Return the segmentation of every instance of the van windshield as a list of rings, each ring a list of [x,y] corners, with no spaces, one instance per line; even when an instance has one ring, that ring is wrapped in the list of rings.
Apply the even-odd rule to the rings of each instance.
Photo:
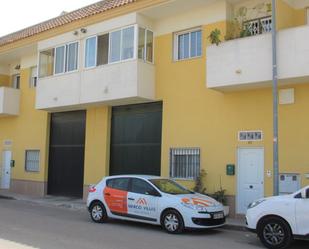
[[[186,194],[190,194],[195,193],[187,189],[174,181],[167,179],[151,179],[150,182],[154,184],[159,190],[165,193],[166,193],[174,195]]]

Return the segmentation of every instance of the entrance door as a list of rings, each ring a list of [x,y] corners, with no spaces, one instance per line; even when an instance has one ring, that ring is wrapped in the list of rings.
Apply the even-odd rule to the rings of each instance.
[[[111,134],[110,175],[126,174],[137,174],[160,175],[161,163],[161,144],[162,122],[162,102],[154,103],[116,107],[114,107],[112,111]]]
[[[50,142],[49,167],[48,176],[48,194],[62,196],[82,197],[83,193],[84,160],[85,136],[86,111],[76,111],[78,112],[55,113],[51,115]]]
[[[9,189],[10,187],[11,169],[11,162],[12,152],[10,151],[3,151],[2,160],[1,184],[1,189]]]
[[[238,151],[238,182],[237,205],[237,213],[241,214],[245,213],[249,204],[254,201],[260,198],[264,197],[264,148],[240,148]]]

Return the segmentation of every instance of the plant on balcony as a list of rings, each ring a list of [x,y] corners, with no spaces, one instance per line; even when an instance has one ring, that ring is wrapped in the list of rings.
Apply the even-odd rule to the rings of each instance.
[[[206,196],[206,191],[207,191],[206,187],[204,185],[204,180],[207,174],[205,171],[205,170],[202,169],[200,172],[199,176],[196,178],[195,183],[194,192],[200,193],[201,194],[205,194]]]
[[[253,35],[250,29],[248,22],[252,20],[271,15],[272,7],[270,3],[260,3],[262,4],[258,4],[251,8],[244,7],[241,7],[235,12],[234,19],[228,23],[227,28],[226,37],[225,35],[225,40],[231,40],[245,37],[252,36]]]
[[[220,35],[221,37],[221,32],[220,30],[216,28],[215,30],[211,31],[210,36],[209,34],[208,38],[211,44],[216,44],[218,46],[221,42]]]

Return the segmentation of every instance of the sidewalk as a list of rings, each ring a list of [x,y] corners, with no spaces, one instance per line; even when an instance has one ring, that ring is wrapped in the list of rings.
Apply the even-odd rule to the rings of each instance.
[[[67,197],[58,197],[52,196],[38,197],[34,197],[23,195],[12,193],[4,190],[0,190],[0,200],[3,199],[7,199],[23,201],[35,204],[37,205],[53,207],[66,208],[78,211],[83,211],[87,209],[86,204],[82,199],[79,199]],[[243,218],[227,218],[226,225],[222,228],[225,229],[243,231],[246,229],[245,226],[245,219]]]
[[[17,194],[9,192],[4,190],[0,190],[0,199],[9,199],[23,201],[43,206],[47,206],[65,208],[76,210],[86,210],[86,203],[81,199],[74,198],[68,197],[44,196],[46,197],[35,197]]]

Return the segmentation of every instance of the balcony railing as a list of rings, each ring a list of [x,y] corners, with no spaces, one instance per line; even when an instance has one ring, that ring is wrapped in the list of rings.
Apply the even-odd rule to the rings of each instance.
[[[268,17],[259,18],[251,20],[244,22],[244,28],[249,34],[251,36],[257,35],[265,33],[271,32],[272,28],[272,17],[270,16],[266,16]]]

